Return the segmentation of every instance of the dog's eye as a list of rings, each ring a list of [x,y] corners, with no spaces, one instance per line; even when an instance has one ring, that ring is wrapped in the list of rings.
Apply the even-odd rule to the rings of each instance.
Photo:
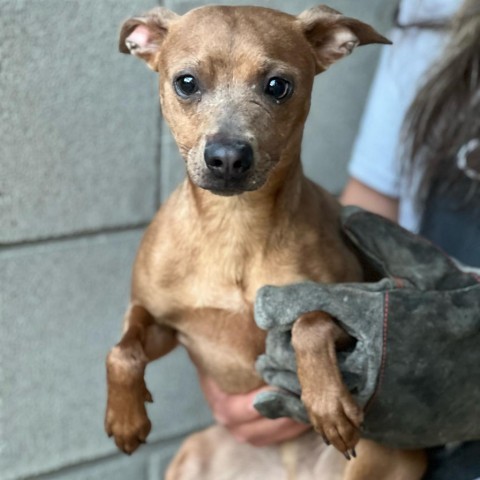
[[[192,75],[183,75],[175,79],[174,85],[176,92],[180,97],[185,98],[189,97],[193,95],[198,92],[199,88],[197,81]]]
[[[274,98],[276,101],[280,101],[284,100],[289,97],[292,91],[292,86],[290,82],[286,80],[279,77],[271,77],[267,82],[265,89],[265,93],[270,96]]]

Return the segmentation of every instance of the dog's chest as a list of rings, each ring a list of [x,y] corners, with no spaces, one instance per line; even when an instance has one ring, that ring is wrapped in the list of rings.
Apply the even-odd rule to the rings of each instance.
[[[219,259],[208,266],[204,265],[200,268],[194,263],[191,269],[191,273],[175,286],[176,305],[181,305],[171,325],[177,330],[180,342],[185,346],[196,365],[210,376],[226,391],[233,392],[249,391],[263,383],[254,370],[255,359],[264,351],[265,333],[256,326],[253,315],[253,308],[256,292],[262,285],[269,284],[289,283],[300,280],[298,273],[291,271],[287,272],[279,265],[275,268],[270,262],[255,256],[252,252],[249,259],[244,258],[241,265],[237,264],[230,258]]]
[[[145,243],[149,247],[139,266],[137,284],[141,287],[142,301],[157,319],[177,330],[179,340],[186,347],[197,366],[213,377],[223,390],[234,392],[248,391],[261,384],[261,380],[255,372],[254,365],[256,357],[264,351],[265,333],[256,326],[253,316],[253,307],[257,292],[263,285],[283,285],[307,280],[328,282],[337,276],[331,266],[332,249],[320,248],[325,237],[313,229],[283,228],[279,233],[266,228],[256,229],[244,219],[237,216],[200,229],[200,222],[191,222],[185,225],[168,217],[164,224],[163,234],[150,239]],[[335,258],[339,258],[338,251],[334,248]]]
[[[283,262],[281,258],[274,255],[264,255],[258,251],[238,249],[236,253],[231,255],[200,252],[190,263],[185,275],[177,279],[171,289],[171,293],[176,299],[176,303],[186,311],[216,310],[226,312],[230,314],[246,316],[250,318],[257,291],[264,285],[281,285],[305,280],[314,279],[295,262]]]

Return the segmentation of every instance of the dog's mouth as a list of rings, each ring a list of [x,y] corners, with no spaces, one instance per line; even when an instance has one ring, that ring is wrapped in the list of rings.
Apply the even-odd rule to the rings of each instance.
[[[215,195],[220,196],[227,197],[240,195],[245,192],[245,190],[227,189],[217,189],[207,188],[205,189],[209,191]]]
[[[247,192],[253,191],[258,189],[262,185],[257,185],[253,182],[244,182],[228,181],[214,178],[210,178],[200,182],[195,182],[197,186],[201,188],[209,191],[213,194],[220,196],[231,196],[240,195]]]

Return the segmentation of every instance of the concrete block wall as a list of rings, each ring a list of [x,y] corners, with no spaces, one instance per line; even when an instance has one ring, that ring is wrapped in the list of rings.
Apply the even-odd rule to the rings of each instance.
[[[154,425],[148,444],[130,458],[120,454],[102,431],[105,399],[104,356],[119,337],[123,312],[127,303],[131,265],[142,231],[160,203],[183,175],[183,165],[159,112],[155,76],[138,60],[117,53],[117,33],[121,20],[157,5],[156,0],[0,0],[0,237],[0,480],[41,479],[82,480],[161,480],[167,462],[185,435],[210,423],[211,419],[198,388],[195,372],[181,349],[149,367],[146,378],[156,402],[148,408]],[[361,50],[318,79],[305,139],[304,156],[307,172],[333,192],[339,192],[345,178],[345,167],[379,50],[371,46]],[[381,0],[331,0],[331,5],[387,31],[394,3]],[[296,13],[312,4],[308,2],[271,1],[255,2]],[[164,5],[180,13],[203,2],[187,0],[165,0]],[[249,4],[240,0],[222,3]]]

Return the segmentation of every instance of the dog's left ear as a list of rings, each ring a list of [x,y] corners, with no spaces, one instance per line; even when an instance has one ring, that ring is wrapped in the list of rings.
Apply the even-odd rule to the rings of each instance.
[[[371,26],[353,18],[345,17],[339,12],[325,5],[321,5],[309,9],[301,13],[297,18],[306,37],[311,44],[314,51],[317,66],[316,73],[324,72],[331,65],[345,56],[350,54],[356,46],[364,45],[373,43],[392,44],[389,40],[378,33]]]

